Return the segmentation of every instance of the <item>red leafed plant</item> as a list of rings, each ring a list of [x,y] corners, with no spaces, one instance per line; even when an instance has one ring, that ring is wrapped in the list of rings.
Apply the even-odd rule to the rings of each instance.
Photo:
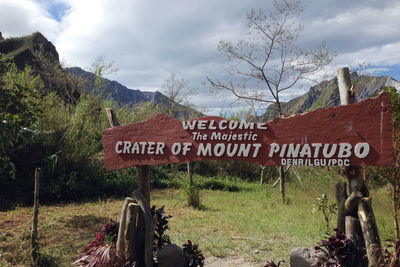
[[[189,267],[203,267],[204,265],[204,257],[200,250],[198,249],[198,245],[193,243],[191,240],[187,240],[187,244],[183,244],[183,251],[185,255],[189,258]]]
[[[114,243],[106,243],[104,240],[104,235],[101,233],[96,233],[96,240],[90,243],[85,249],[83,254],[73,263],[74,265],[92,267],[98,267],[102,266],[106,267],[111,266],[117,266],[118,260]]]
[[[319,252],[323,252],[324,255],[318,256],[318,266],[329,267],[333,267],[352,266],[353,256],[355,252],[355,248],[351,240],[347,239],[345,234],[338,231],[338,229],[334,229],[334,235],[329,236],[328,240],[321,240],[320,245],[315,247],[315,251]]]
[[[276,264],[273,260],[269,260],[271,261],[268,261],[266,265],[263,267],[283,267],[285,262],[286,261],[281,260]]]
[[[96,233],[96,240],[92,242],[85,248],[83,253],[80,256],[73,264],[74,265],[89,267],[107,267],[122,266],[125,264],[121,264],[121,259],[117,256],[115,244],[119,225],[115,221],[110,224],[105,225],[101,233]],[[135,266],[134,264],[128,266]]]

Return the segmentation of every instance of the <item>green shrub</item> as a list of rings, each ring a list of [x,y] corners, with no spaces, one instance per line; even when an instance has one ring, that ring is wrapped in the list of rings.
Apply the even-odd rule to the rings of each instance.
[[[184,189],[185,194],[188,205],[197,209],[201,208],[200,193],[200,189],[193,185],[189,185],[189,183],[184,183],[183,189]]]

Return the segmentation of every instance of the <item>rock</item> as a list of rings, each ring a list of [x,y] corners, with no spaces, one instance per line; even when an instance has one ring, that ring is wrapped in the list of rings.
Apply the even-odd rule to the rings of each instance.
[[[318,252],[318,253],[313,250],[308,249],[310,248],[300,247],[294,247],[290,252],[290,266],[293,267],[317,267],[318,257],[320,255],[324,255],[323,252]]]
[[[0,41],[4,40],[4,36],[3,38],[1,31],[0,33]]]
[[[174,244],[170,244],[162,248],[157,252],[158,266],[161,267],[187,267],[189,263],[189,260],[187,256],[186,256],[181,248]]]

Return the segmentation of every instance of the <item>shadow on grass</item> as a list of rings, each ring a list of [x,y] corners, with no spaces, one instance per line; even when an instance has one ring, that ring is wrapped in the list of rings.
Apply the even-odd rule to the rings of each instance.
[[[59,265],[57,258],[52,255],[50,255],[46,253],[40,252],[37,264],[38,267],[58,267]]]
[[[80,229],[89,229],[87,230],[97,229],[99,225],[106,224],[109,220],[109,218],[105,217],[90,215],[77,215],[75,216],[74,216],[66,222],[66,226],[72,227]]]

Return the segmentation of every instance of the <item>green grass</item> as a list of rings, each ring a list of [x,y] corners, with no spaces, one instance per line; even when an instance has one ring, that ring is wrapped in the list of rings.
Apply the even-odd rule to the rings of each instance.
[[[166,213],[172,215],[167,233],[171,238],[172,242],[181,245],[189,239],[196,243],[206,256],[223,256],[232,255],[246,258],[256,266],[264,266],[267,261],[272,259],[276,262],[281,259],[288,261],[289,252],[293,247],[300,246],[313,247],[323,238],[326,230],[322,214],[312,212],[312,204],[317,203],[316,198],[325,192],[330,200],[334,201],[333,192],[334,184],[340,180],[333,170],[328,173],[323,169],[298,168],[304,187],[293,176],[287,184],[287,205],[280,202],[279,188],[272,189],[270,184],[259,186],[257,182],[237,182],[239,191],[201,190],[201,201],[203,208],[199,210],[188,207],[184,191],[180,189],[152,190],[152,205],[160,206],[164,204]],[[79,255],[81,251],[110,218],[117,220],[124,200],[111,199],[78,204],[61,204],[41,207],[39,215],[39,227],[41,251],[50,266],[68,266]],[[14,210],[0,213],[0,266],[5,266],[5,260],[12,264],[29,264],[30,255],[29,242],[32,208],[19,207]],[[389,193],[383,189],[370,190],[373,201],[374,210],[382,240],[393,238],[393,226]],[[200,184],[202,179],[217,179],[196,177],[195,181]],[[336,217],[331,220],[331,229],[335,226]],[[229,179],[221,179],[226,183],[234,183]]]

